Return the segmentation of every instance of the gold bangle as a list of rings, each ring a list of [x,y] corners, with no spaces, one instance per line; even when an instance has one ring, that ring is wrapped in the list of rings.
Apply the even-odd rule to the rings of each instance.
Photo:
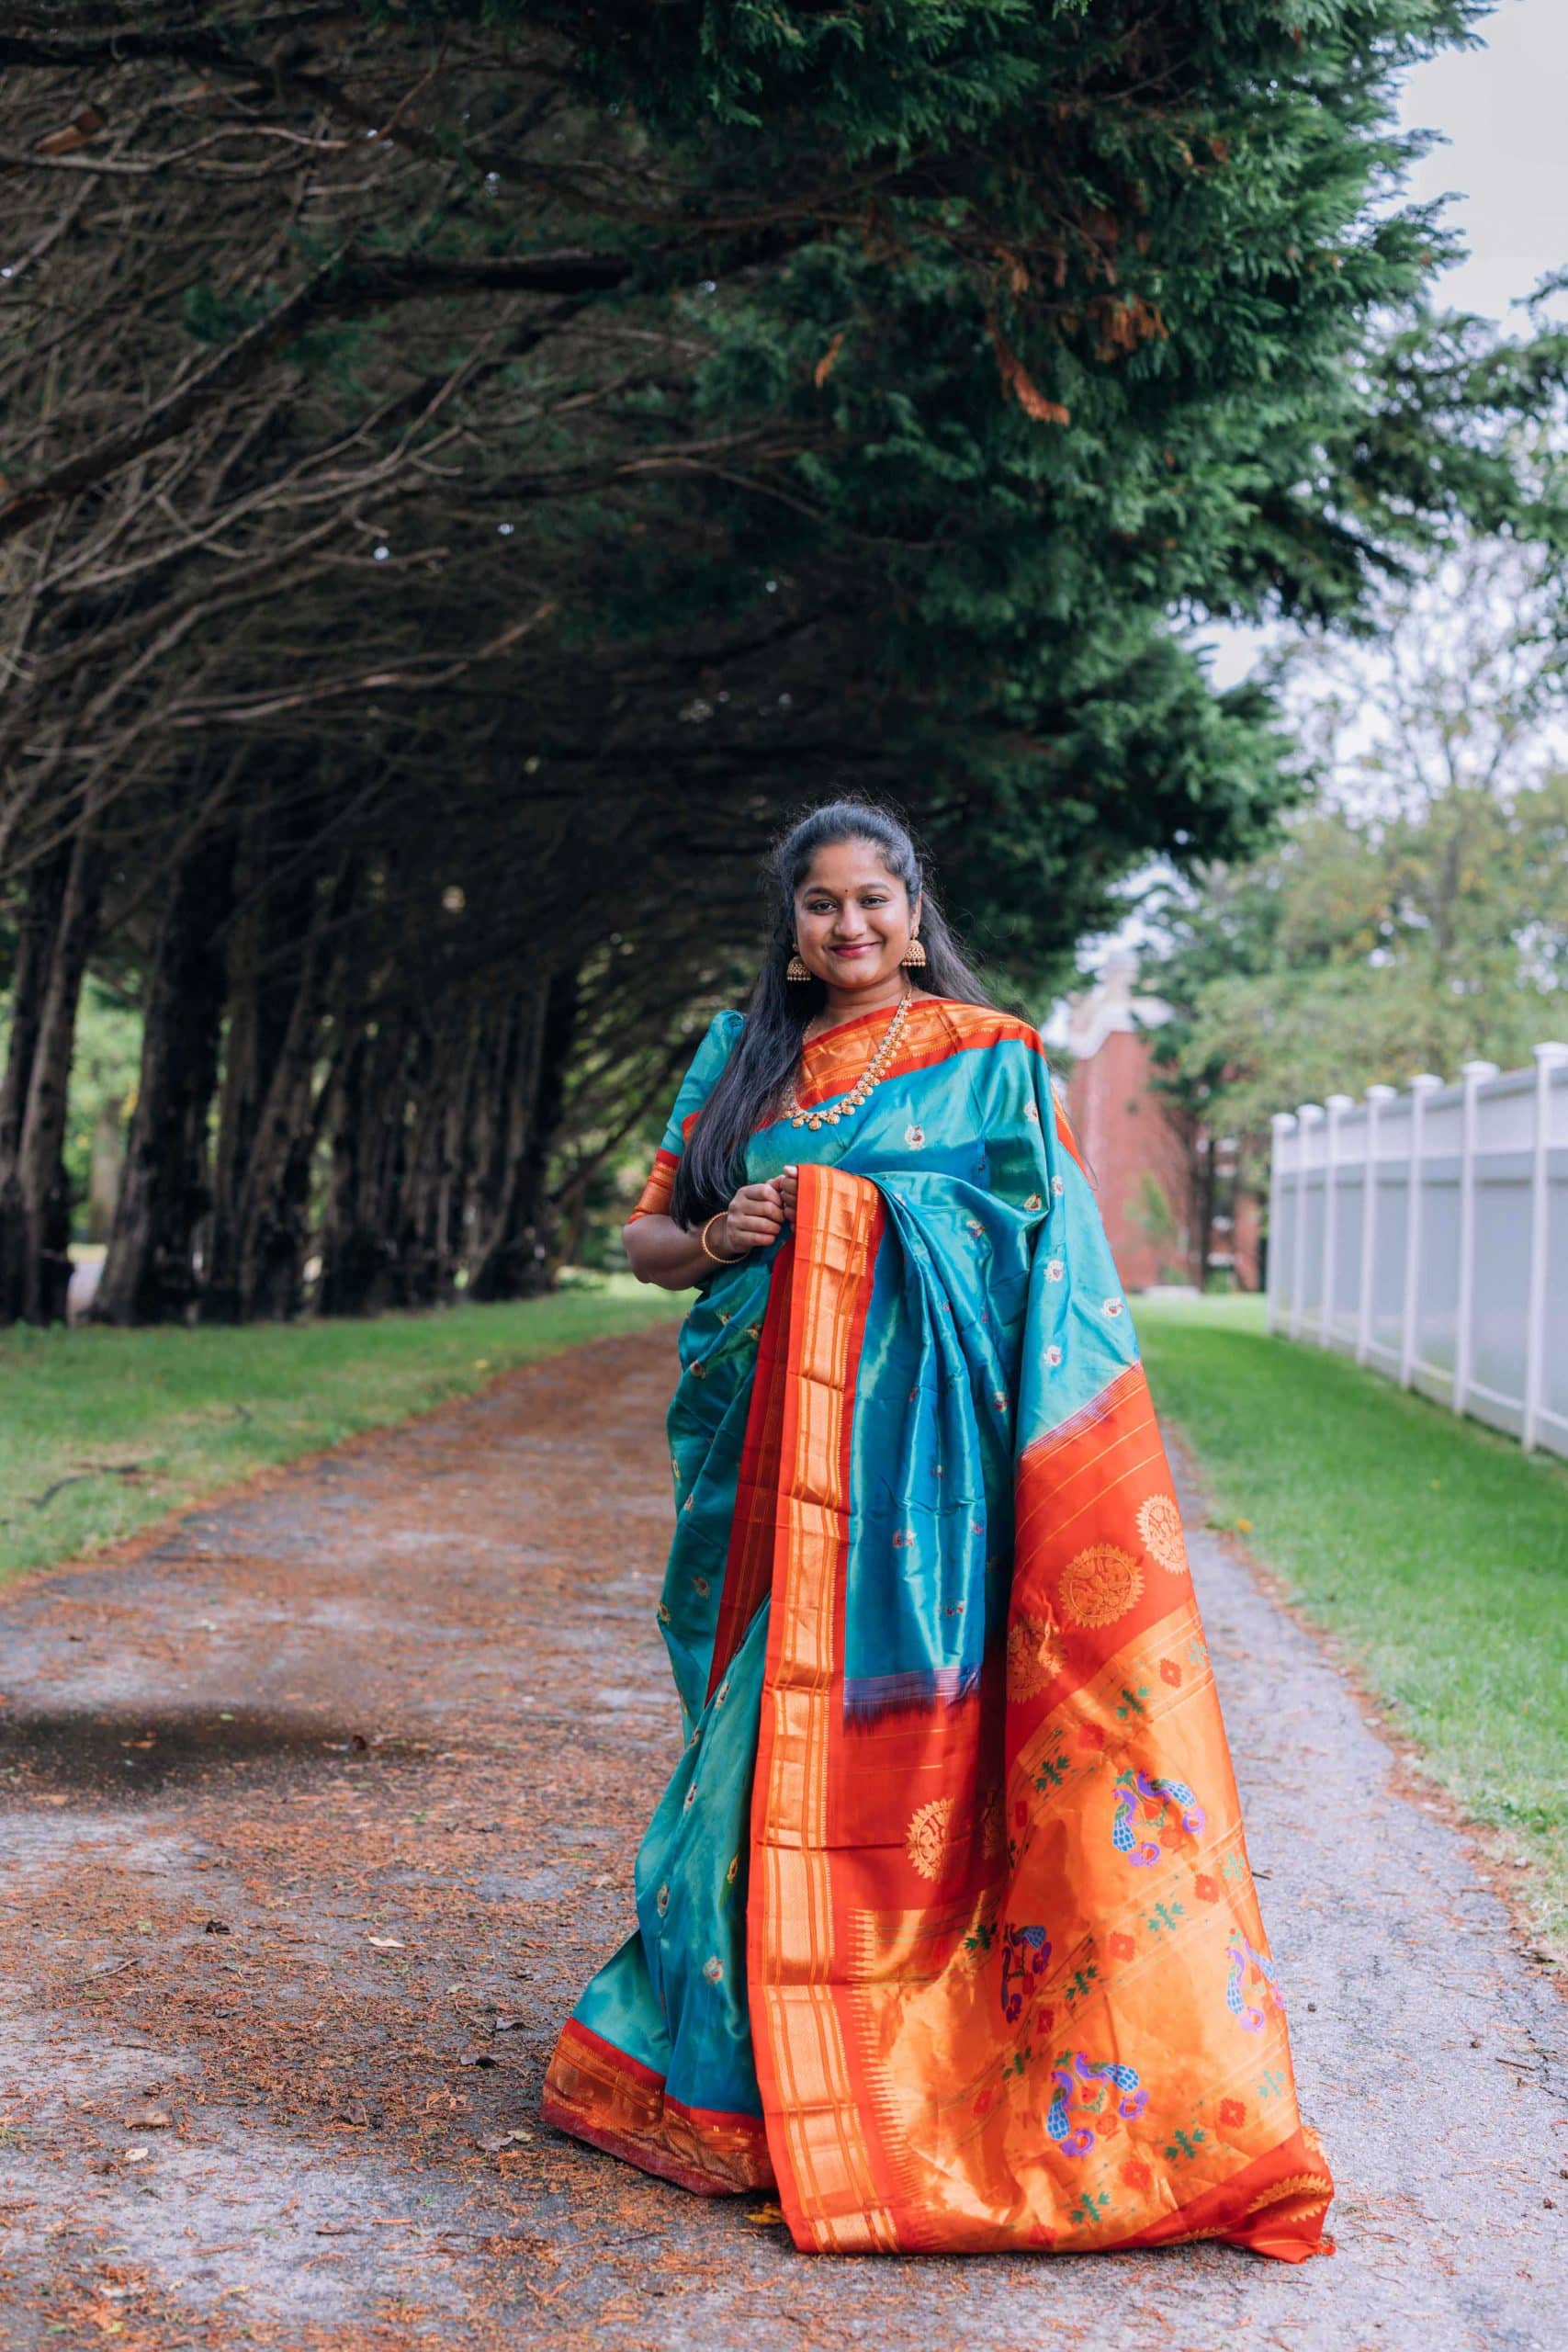
[[[710,1248],[707,1237],[711,1225],[720,1217],[728,1215],[727,1209],[715,1213],[705,1223],[700,1233],[700,1242],[705,1252],[710,1260],[718,1264],[732,1264],[740,1262],[750,1252],[744,1252],[733,1257],[724,1256]]]

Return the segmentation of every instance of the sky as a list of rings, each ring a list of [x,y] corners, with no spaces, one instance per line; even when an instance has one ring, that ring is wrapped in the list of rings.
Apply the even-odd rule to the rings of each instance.
[[[1411,178],[1411,193],[1420,199],[1452,191],[1459,199],[1450,214],[1472,249],[1471,259],[1438,280],[1440,297],[1508,325],[1510,304],[1531,292],[1541,276],[1568,265],[1568,189],[1562,167],[1562,90],[1568,72],[1568,12],[1562,0],[1505,0],[1483,24],[1484,49],[1444,54],[1408,75],[1403,114],[1406,126],[1439,128],[1448,139],[1421,162]],[[1523,326],[1523,314],[1515,311],[1511,323]]]
[[[1401,116],[1405,128],[1438,130],[1443,136],[1409,175],[1408,195],[1419,201],[1451,194],[1447,217],[1470,249],[1469,257],[1434,281],[1434,300],[1443,306],[1475,311],[1510,334],[1528,331],[1528,314],[1516,307],[1548,274],[1568,266],[1568,175],[1563,167],[1562,94],[1568,79],[1568,0],[1503,0],[1481,24],[1483,46],[1444,53],[1407,74]],[[1213,677],[1223,687],[1247,674],[1262,640],[1259,631],[1215,628]],[[1556,298],[1551,314],[1568,320],[1568,300]]]

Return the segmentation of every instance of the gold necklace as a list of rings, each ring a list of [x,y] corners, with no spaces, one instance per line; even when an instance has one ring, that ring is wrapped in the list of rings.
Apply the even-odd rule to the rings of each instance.
[[[814,1131],[854,1114],[878,1084],[895,1053],[916,991],[907,988],[879,1046],[860,1078],[840,1104],[833,1108],[809,1112],[799,1104],[793,1080],[785,1090],[784,1111],[794,1127],[807,1126]]]

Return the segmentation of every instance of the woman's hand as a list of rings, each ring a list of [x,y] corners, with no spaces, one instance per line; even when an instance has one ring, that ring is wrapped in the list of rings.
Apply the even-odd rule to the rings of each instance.
[[[728,1206],[723,1224],[714,1234],[715,1244],[730,1256],[772,1245],[794,1207],[794,1170],[789,1171],[789,1197],[787,1205],[784,1195],[784,1178],[740,1186]]]
[[[712,1278],[719,1269],[702,1245],[699,1232],[676,1224],[666,1213],[651,1213],[626,1222],[622,1236],[629,1264],[637,1280],[677,1291]],[[715,1251],[738,1261],[753,1249],[769,1247],[795,1209],[797,1170],[790,1166],[775,1180],[740,1187],[726,1212],[713,1220],[709,1238]]]

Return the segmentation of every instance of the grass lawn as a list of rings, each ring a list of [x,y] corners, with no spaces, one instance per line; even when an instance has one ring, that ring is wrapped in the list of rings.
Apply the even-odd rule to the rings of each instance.
[[[1268,1336],[1261,1299],[1145,1302],[1135,1312],[1156,1406],[1188,1438],[1205,1475],[1215,1523],[1238,1528],[1256,1556],[1280,1575],[1315,1622],[1338,1634],[1398,1725],[1420,1744],[1436,1775],[1473,1818],[1509,1833],[1515,1851],[1530,1865],[1523,1894],[1559,1949],[1568,1938],[1568,1466],[1451,1415],[1336,1354]]]
[[[553,1297],[367,1320],[196,1329],[14,1329],[0,1334],[0,1577],[54,1562],[130,1533],[149,1521],[254,1470],[404,1418],[478,1387],[502,1369],[604,1334],[637,1329],[684,1311],[691,1294],[670,1294],[624,1275],[578,1277]]]

